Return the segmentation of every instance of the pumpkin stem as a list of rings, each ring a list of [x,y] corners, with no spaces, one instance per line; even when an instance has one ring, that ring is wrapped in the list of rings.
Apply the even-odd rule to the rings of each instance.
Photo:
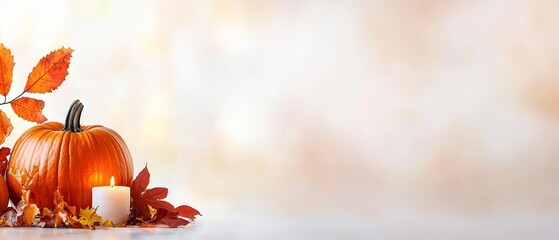
[[[65,121],[65,125],[62,131],[80,132],[84,131],[82,130],[80,126],[80,122],[81,114],[82,111],[84,106],[83,105],[79,100],[75,100],[72,104],[69,110]]]

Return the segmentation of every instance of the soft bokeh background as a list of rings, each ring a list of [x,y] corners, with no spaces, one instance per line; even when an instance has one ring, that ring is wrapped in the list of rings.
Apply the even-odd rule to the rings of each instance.
[[[62,121],[72,100],[79,98],[85,105],[83,124],[101,124],[117,130],[125,138],[134,158],[136,173],[147,163],[152,173],[152,186],[169,186],[171,203],[187,203],[200,209],[204,215],[191,235],[211,238],[302,239],[512,239],[556,239],[559,235],[559,27],[559,2],[550,0],[520,1],[441,1],[435,0],[349,1],[64,1],[0,1],[0,42],[11,48],[16,60],[15,79],[11,95],[16,97],[32,67],[43,55],[64,45],[75,49],[68,78],[54,94],[34,96],[46,100],[45,114],[49,120]],[[15,129],[5,145],[12,146],[18,135],[34,124],[17,119],[7,106]]]

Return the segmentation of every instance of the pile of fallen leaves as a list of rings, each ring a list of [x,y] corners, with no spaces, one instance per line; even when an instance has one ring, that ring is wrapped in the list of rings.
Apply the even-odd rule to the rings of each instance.
[[[23,186],[21,201],[14,207],[10,207],[4,211],[0,218],[0,227],[31,227],[54,228],[63,227],[80,228],[111,227],[116,226],[109,220],[105,220],[100,216],[96,214],[97,205],[95,208],[78,209],[74,206],[68,204],[58,190],[53,193],[53,202],[55,206],[53,209],[46,208],[40,209],[33,203],[29,201],[30,189],[34,176],[38,171],[38,167],[34,167],[31,172],[25,170],[21,171],[14,170],[10,172]],[[133,226],[146,227],[154,227],[158,225],[165,225],[174,228],[187,225],[193,221],[197,215],[201,215],[199,211],[187,205],[182,205],[176,208],[171,204],[163,199],[167,197],[168,189],[161,187],[147,189],[150,178],[150,174],[146,166],[139,174],[133,182],[131,189],[131,211],[128,222],[117,227]],[[0,170],[5,169],[6,159],[9,151],[6,147],[0,150]]]

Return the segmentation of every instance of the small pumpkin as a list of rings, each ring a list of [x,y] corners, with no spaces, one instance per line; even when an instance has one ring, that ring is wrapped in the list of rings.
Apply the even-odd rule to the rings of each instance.
[[[30,187],[30,201],[36,204],[40,208],[54,206],[53,199],[54,193],[57,188],[66,201],[70,204],[84,209],[92,204],[91,189],[95,186],[108,185],[111,177],[115,177],[116,185],[130,186],[133,178],[133,165],[130,153],[122,137],[116,132],[100,125],[80,126],[80,119],[84,104],[77,100],[72,103],[64,124],[57,122],[49,122],[29,128],[16,142],[13,148],[8,166],[7,183],[11,201],[17,204],[21,198],[21,185],[13,175],[9,174],[14,170],[24,170],[31,171],[34,166],[38,166],[39,170],[34,177]]]
[[[0,178],[0,213],[4,211],[8,206],[9,198],[9,194],[6,181],[4,179],[1,175]]]

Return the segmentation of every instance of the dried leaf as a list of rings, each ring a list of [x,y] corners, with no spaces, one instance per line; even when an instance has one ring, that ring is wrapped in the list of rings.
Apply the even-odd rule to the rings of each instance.
[[[111,220],[109,220],[105,221],[102,225],[104,227],[113,227],[113,224]]]
[[[185,226],[191,223],[186,220],[181,218],[165,218],[160,221],[163,224],[167,225],[172,228],[176,228],[180,226]]]
[[[13,69],[15,64],[14,61],[13,55],[12,55],[10,50],[0,43],[0,95],[7,96],[10,90],[12,82],[13,76]]]
[[[77,208],[74,206],[70,206],[68,203],[64,201],[63,196],[61,195],[59,190],[57,189],[54,193],[54,199],[53,203],[55,204],[57,209],[60,211],[68,212],[69,213],[73,216],[77,215],[76,214]]]
[[[91,228],[96,224],[102,224],[102,218],[98,215],[96,213],[96,208],[91,208],[89,207],[85,209],[80,209],[79,218],[75,216],[72,219],[79,222],[82,225],[87,226]]]
[[[168,189],[166,188],[161,187],[157,187],[155,188],[149,189],[144,192],[142,197],[144,198],[161,199],[166,198],[168,194]]]
[[[136,190],[136,193],[140,193],[140,194],[144,192],[149,184],[150,178],[150,174],[148,169],[147,168],[147,164],[133,181],[132,186],[133,191],[134,190]]]
[[[194,220],[196,215],[201,215],[199,211],[187,205],[183,205],[176,208],[168,202],[163,200],[168,194],[168,188],[158,187],[146,190],[150,179],[150,173],[146,166],[138,175],[131,185],[132,208],[131,217],[128,224],[152,224],[159,223],[168,225],[170,227],[175,227],[187,225],[189,221],[183,218]]]
[[[10,153],[10,149],[6,147],[2,147],[1,149],[0,147],[0,176],[4,176],[5,172],[6,172],[8,160],[7,157]]]
[[[24,92],[37,93],[44,93],[51,92],[59,87],[65,79],[68,74],[67,70],[69,67],[71,55],[73,50],[69,48],[61,48],[55,51],[54,51],[42,58],[29,75],[24,91]]]
[[[40,209],[35,205],[37,204],[28,204],[23,208],[23,212],[24,220],[25,224],[29,226],[33,224],[35,220],[35,216],[40,213]]]
[[[30,173],[26,170],[22,171],[16,168],[12,168],[9,174],[13,176],[22,186],[23,189],[25,190],[29,189],[35,175],[38,171],[38,166],[33,166],[33,167]]]
[[[0,144],[4,143],[5,139],[8,137],[13,129],[13,127],[10,120],[4,112],[0,110]]]
[[[172,212],[176,209],[175,208],[172,204],[168,202],[163,200],[157,199],[144,198],[144,202],[150,206],[151,206],[156,209],[164,209],[168,211]]]
[[[55,228],[60,227],[65,225],[63,225],[69,218],[68,213],[64,212],[56,211],[55,218],[54,226]]]
[[[23,189],[22,192],[22,198],[21,198],[24,202],[28,203],[29,202],[30,190],[26,189]]]
[[[149,171],[146,166],[138,175],[132,184],[131,192],[132,202],[132,206],[139,210],[140,214],[145,219],[151,219],[152,215],[150,211],[150,206],[156,209],[165,209],[169,211],[174,211],[174,206],[166,201],[160,200],[166,197],[168,192],[168,188],[155,188],[147,190],[146,189],[149,183],[150,175]]]
[[[168,212],[162,219],[158,221],[159,223],[164,224],[172,228],[176,228],[180,226],[184,226],[190,223],[190,222],[182,218],[179,218],[177,213],[175,212]]]
[[[197,215],[201,215],[201,213],[197,210],[189,206],[185,205],[182,205],[178,207],[177,206],[176,210],[179,216],[194,220]]]
[[[165,209],[168,211],[174,211],[174,208],[175,209],[173,205],[165,201],[161,200],[162,199],[166,198],[168,193],[168,188],[157,187],[155,188],[149,189],[145,191],[142,195],[142,200],[150,206],[156,209]]]
[[[17,226],[18,217],[17,215],[17,211],[12,207],[8,207],[10,208],[6,209],[0,220],[0,224],[3,226],[8,226],[13,227]]]
[[[141,215],[147,219],[151,218],[149,207],[142,197],[143,192],[145,191],[149,183],[150,175],[146,165],[144,168],[133,181],[131,188],[131,194],[132,200],[131,205],[135,208],[139,210]]]
[[[45,207],[46,208],[43,208],[41,215],[45,216],[53,212],[49,209]]]
[[[11,102],[11,106],[15,113],[20,117],[31,122],[42,123],[46,121],[46,117],[42,114],[42,110],[45,104],[44,101],[37,99],[26,97],[21,97]]]
[[[60,193],[59,189],[56,189],[54,193],[54,199],[53,203],[58,206],[59,204],[64,203],[64,201],[63,197]]]

